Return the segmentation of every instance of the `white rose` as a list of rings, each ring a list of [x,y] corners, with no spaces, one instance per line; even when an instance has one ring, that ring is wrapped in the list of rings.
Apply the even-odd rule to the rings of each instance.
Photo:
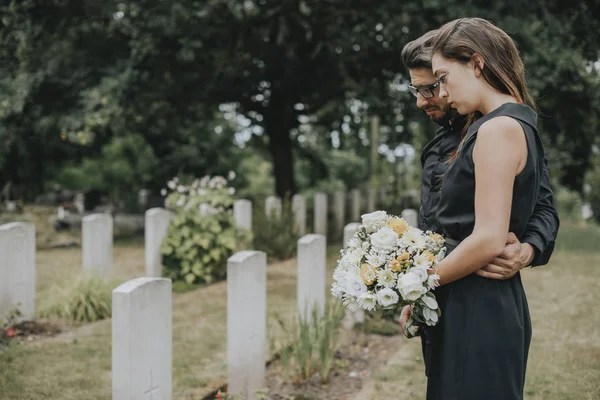
[[[438,322],[438,316],[436,312],[426,307],[424,308],[423,309],[423,315],[426,320],[426,324],[429,326],[433,326],[434,325]]]
[[[346,282],[346,293],[354,297],[359,297],[363,294],[367,292],[368,288],[360,277],[356,275],[348,275]]]
[[[389,288],[385,288],[380,290],[377,294],[377,298],[379,303],[380,304],[384,307],[386,307],[397,303],[399,299],[398,295],[393,289]]]
[[[412,273],[416,275],[420,278],[421,282],[426,282],[428,279],[428,273],[426,268],[417,267],[413,267],[410,271]]]
[[[424,287],[420,277],[412,272],[403,275],[398,278],[397,288],[403,298],[408,301],[414,301],[418,300],[421,296],[427,292],[427,288]]]
[[[387,213],[384,211],[375,211],[375,212],[364,214],[361,216],[362,220],[362,224],[366,226],[371,226],[375,225],[379,227],[380,226],[384,223],[387,217]]]
[[[385,250],[390,251],[394,249],[396,245],[398,239],[398,235],[391,229],[387,227],[383,227],[378,231],[371,236],[371,241],[372,245],[380,250]]]

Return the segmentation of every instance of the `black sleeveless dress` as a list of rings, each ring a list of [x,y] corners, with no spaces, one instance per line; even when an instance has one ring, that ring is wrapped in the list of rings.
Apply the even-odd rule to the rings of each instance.
[[[435,293],[441,308],[442,316],[437,326],[424,328],[426,372],[428,376],[427,400],[522,400],[527,360],[531,337],[531,325],[527,301],[519,272],[510,279],[506,280],[486,279],[473,274],[436,289]],[[476,121],[469,129],[464,143],[458,156],[450,165],[443,179],[439,206],[436,217],[448,241],[448,252],[452,251],[458,243],[472,233],[475,221],[474,201],[475,195],[475,174],[472,154],[479,127],[486,121],[498,116],[508,116],[517,120],[521,125],[526,136],[528,151],[526,166],[515,179],[509,229],[520,239],[525,232],[527,223],[533,212],[541,183],[544,155],[544,149],[536,127],[537,115],[528,105],[507,103]]]

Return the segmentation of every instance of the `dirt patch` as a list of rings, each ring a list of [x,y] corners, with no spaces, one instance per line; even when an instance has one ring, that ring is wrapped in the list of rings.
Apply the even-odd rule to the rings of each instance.
[[[46,337],[53,337],[59,334],[63,330],[57,323],[42,321],[23,321],[15,324],[3,332],[3,338],[5,342],[12,341],[19,343],[27,341],[31,342]]]
[[[357,331],[349,332],[344,344],[336,353],[334,366],[328,384],[322,384],[320,378],[317,373],[308,381],[300,381],[293,379],[284,380],[285,372],[281,361],[275,360],[269,364],[266,373],[266,382],[267,392],[263,398],[267,400],[347,400],[352,399],[362,390],[364,385],[371,384],[373,373],[388,362],[390,358],[403,344],[403,338],[400,334],[392,336],[385,336],[374,334],[364,334]],[[203,399],[215,399],[214,395]],[[221,389],[226,391],[226,387]]]

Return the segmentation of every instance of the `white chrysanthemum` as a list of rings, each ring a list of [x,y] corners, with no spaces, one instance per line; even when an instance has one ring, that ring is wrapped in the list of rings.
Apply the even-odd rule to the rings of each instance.
[[[373,251],[366,256],[366,261],[371,265],[375,267],[380,267],[388,262],[389,257],[387,254],[380,252],[375,252]]]
[[[185,186],[181,185],[178,185],[177,187],[177,191],[180,193],[184,193],[187,190]]]
[[[358,304],[358,299],[354,297],[349,297],[347,296],[343,298],[343,304],[345,307],[351,311],[355,311],[359,309],[360,307],[359,302]]]
[[[175,181],[172,180],[168,182],[167,185],[169,189],[174,190],[176,189],[177,185]]]
[[[435,256],[436,260],[436,261],[440,261],[444,259],[446,254],[446,248],[442,248],[439,253]]]
[[[363,257],[365,253],[362,249],[352,249],[346,252],[345,252],[343,256],[340,261],[340,264],[348,268],[352,266],[359,266]]]
[[[377,304],[377,298],[374,294],[370,293],[364,293],[357,299],[359,306],[366,310],[371,311],[375,309]]]
[[[416,267],[425,269],[425,270],[429,268],[432,264],[430,260],[428,255],[422,252],[417,255],[413,258],[413,265]]]
[[[380,304],[384,307],[386,307],[397,303],[399,299],[397,292],[390,288],[384,288],[377,292],[377,299],[379,303]]]
[[[432,290],[439,286],[439,275],[435,274],[432,274],[431,276],[430,274],[427,280],[427,287],[431,290]]]
[[[347,242],[346,247],[349,248],[361,248],[362,246],[362,242],[359,238],[355,237],[353,237]]]
[[[332,295],[336,298],[341,299],[342,297],[345,292],[345,283],[343,284],[340,282],[334,282],[331,287],[331,291]]]
[[[424,249],[426,242],[424,237],[422,233],[419,229],[413,227],[409,227],[409,228],[403,235],[401,239],[407,247],[413,251],[419,249]]]
[[[421,299],[425,305],[429,308],[433,310],[435,310],[438,308],[438,304],[437,302],[434,298],[427,296],[423,296]]]
[[[378,270],[377,282],[381,285],[385,287],[393,287],[396,283],[397,276],[394,272],[388,269]]]

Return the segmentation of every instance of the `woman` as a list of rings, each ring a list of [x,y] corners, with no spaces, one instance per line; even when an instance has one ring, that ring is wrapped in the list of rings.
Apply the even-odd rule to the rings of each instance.
[[[428,400],[507,400],[522,399],[531,330],[527,301],[519,273],[506,280],[486,279],[473,273],[502,252],[509,230],[521,238],[534,208],[539,191],[544,157],[543,146],[537,132],[535,106],[525,86],[524,68],[515,44],[507,34],[486,20],[475,18],[464,18],[447,23],[439,31],[432,49],[432,69],[440,84],[439,95],[461,114],[469,116],[467,129],[443,179],[439,205],[436,217],[447,238],[448,254],[438,267],[440,283],[436,293],[442,312],[442,318],[436,327],[427,327]]]

